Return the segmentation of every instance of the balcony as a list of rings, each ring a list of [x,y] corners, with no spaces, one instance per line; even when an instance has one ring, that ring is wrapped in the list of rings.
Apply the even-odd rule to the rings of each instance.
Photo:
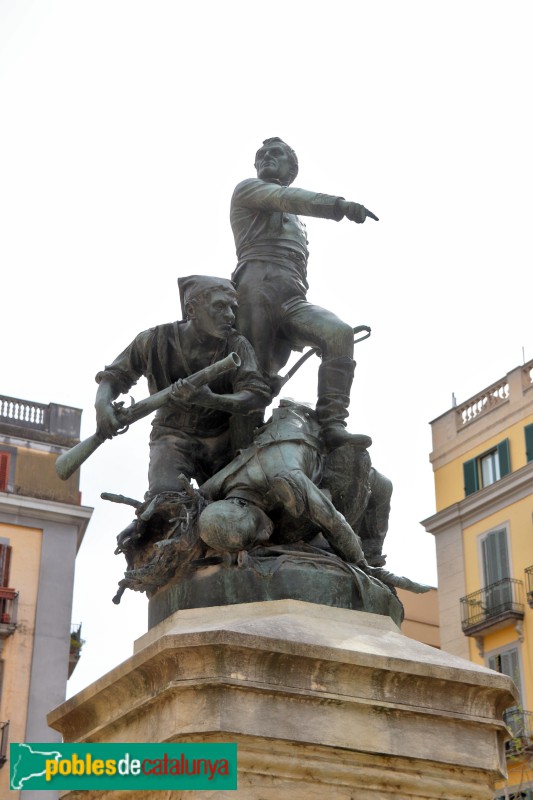
[[[7,749],[9,734],[9,721],[4,722],[0,722],[0,768],[6,763],[7,757]]]
[[[12,635],[16,629],[17,623],[18,592],[13,588],[0,587],[0,639],[6,638]]]
[[[459,430],[465,425],[478,419],[481,415],[486,413],[502,403],[509,401],[509,396],[510,390],[509,383],[505,377],[500,380],[467,401],[460,406],[456,408],[456,419],[457,429]]]
[[[505,790],[505,794],[494,795],[494,800],[533,800],[533,788],[531,788],[531,783],[528,782],[527,784],[519,786],[516,791]],[[498,791],[502,792],[502,786]]]
[[[525,711],[515,707],[506,711],[504,715],[504,722],[508,726],[513,738],[506,743],[506,753],[508,757],[518,757],[524,755],[531,755],[533,752],[533,712]]]
[[[505,578],[482,589],[461,598],[462,631],[468,636],[477,636],[482,632],[486,634],[507,626],[509,622],[523,620],[524,616],[523,589],[523,582],[515,579]]]
[[[533,800],[533,788],[531,788],[531,784],[528,783],[528,785],[523,785],[516,790],[518,791],[511,791],[505,790],[505,794],[494,795],[494,800]],[[499,790],[501,792],[501,786]]]
[[[81,415],[81,410],[68,406],[51,403],[47,405],[41,403],[0,395],[0,432],[8,435],[29,437],[38,441],[45,441],[71,446],[79,440]]]
[[[82,649],[84,642],[81,638],[81,624],[73,624],[71,627],[69,661],[68,678],[70,678],[80,658]]]
[[[527,601],[529,606],[533,608],[533,565],[525,568],[526,583],[526,587]]]

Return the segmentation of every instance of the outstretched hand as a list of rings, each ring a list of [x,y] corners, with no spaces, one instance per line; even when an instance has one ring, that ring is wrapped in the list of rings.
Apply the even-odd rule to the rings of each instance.
[[[369,217],[375,221],[379,221],[379,218],[372,212],[360,204],[348,201],[342,201],[341,206],[345,217],[351,221],[358,223],[364,223],[367,217]]]

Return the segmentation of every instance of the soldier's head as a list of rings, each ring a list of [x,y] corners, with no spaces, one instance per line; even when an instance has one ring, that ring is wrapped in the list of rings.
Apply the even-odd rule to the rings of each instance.
[[[183,319],[193,322],[199,333],[218,338],[227,338],[234,328],[235,318],[235,310],[237,306],[237,293],[233,284],[230,280],[211,276],[195,275],[178,279]]]
[[[298,173],[298,161],[295,151],[279,137],[273,137],[264,141],[262,147],[257,151],[254,163],[259,179],[269,182],[278,182],[282,185],[288,186],[294,181]]]
[[[208,505],[201,514],[198,521],[198,532],[200,537],[208,546],[217,551],[224,552],[237,552],[248,548],[258,543],[265,542],[271,536],[273,524],[269,517],[258,507],[241,498],[231,498],[224,500],[216,501]]]

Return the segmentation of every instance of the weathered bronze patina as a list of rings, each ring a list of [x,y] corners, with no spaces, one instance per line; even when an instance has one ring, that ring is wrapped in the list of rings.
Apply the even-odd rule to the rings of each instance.
[[[58,461],[58,473],[65,478],[99,445],[151,410],[156,410],[151,432],[147,491],[143,501],[105,492],[104,499],[133,506],[136,518],[118,535],[116,553],[126,555],[127,568],[114,600],[117,604],[126,588],[145,592],[150,599],[150,626],[178,609],[290,598],[390,615],[399,623],[403,612],[394,587],[424,592],[427,588],[385,570],[383,544],[388,525],[392,484],[372,466],[369,454],[370,437],[345,431],[354,366],[354,332],[371,335],[368,326],[352,327],[306,299],[307,238],[298,214],[358,222],[378,218],[363,206],[336,197],[290,187],[298,171],[296,155],[281,139],[267,139],[256,155],[257,177],[239,183],[231,201],[231,220],[239,261],[231,279],[197,275],[178,278],[183,319],[141,332],[96,378],[99,385],[96,397],[97,432]],[[295,369],[282,378],[279,373],[292,351],[309,345],[320,357],[317,408],[283,399],[264,425],[263,412]],[[142,375],[147,378],[150,397],[126,410],[115,398],[129,390]]]
[[[142,375],[146,376],[151,395],[173,385],[169,399],[155,414],[150,441],[149,496],[181,489],[180,473],[201,483],[231,460],[230,421],[233,414],[245,414],[262,409],[270,402],[270,391],[261,374],[252,347],[235,329],[236,292],[230,280],[206,276],[191,276],[178,279],[184,320],[161,325],[140,333],[111,364],[96,376],[99,386],[96,398],[97,430],[101,436],[112,437],[123,427],[112,401],[121,393],[126,393]],[[187,380],[189,376],[227,357],[232,352],[238,356],[239,366],[233,371],[224,373],[200,389]]]
[[[369,438],[347,433],[345,427],[354,372],[352,327],[342,321],[334,313],[306,301],[308,253],[306,229],[297,214],[339,221],[344,218],[362,224],[367,217],[377,220],[376,216],[363,206],[340,197],[291,187],[298,173],[298,162],[295,152],[278,137],[265,140],[255,157],[256,178],[246,179],[237,185],[231,201],[230,218],[235,241],[238,263],[232,277],[238,289],[239,303],[237,315],[239,329],[254,347],[260,365],[269,378],[272,388],[276,392],[279,371],[286,363],[292,350],[307,346],[316,347],[320,351],[322,360],[318,376],[318,398],[316,408],[325,444],[330,450],[350,442],[368,446]]]

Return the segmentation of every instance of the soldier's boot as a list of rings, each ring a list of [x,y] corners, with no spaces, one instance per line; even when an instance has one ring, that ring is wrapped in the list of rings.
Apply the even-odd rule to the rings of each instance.
[[[344,356],[321,361],[318,377],[318,396],[316,408],[318,419],[321,425],[322,437],[328,452],[347,444],[365,449],[372,445],[372,440],[369,436],[361,434],[351,434],[346,429],[346,419],[349,413],[348,408],[350,401],[350,392],[354,374],[355,363],[349,356]]]
[[[305,493],[295,478],[295,474],[285,473],[285,474],[277,476],[271,481],[270,487],[266,497],[267,502],[276,505],[281,505],[292,517],[297,518],[303,514],[306,508],[306,502]]]
[[[365,555],[369,564],[374,567],[383,567],[386,562],[386,556],[382,554],[383,545],[388,529],[393,487],[392,482],[385,476],[372,467],[369,477],[371,490],[371,496],[364,515],[360,532],[363,540]]]

